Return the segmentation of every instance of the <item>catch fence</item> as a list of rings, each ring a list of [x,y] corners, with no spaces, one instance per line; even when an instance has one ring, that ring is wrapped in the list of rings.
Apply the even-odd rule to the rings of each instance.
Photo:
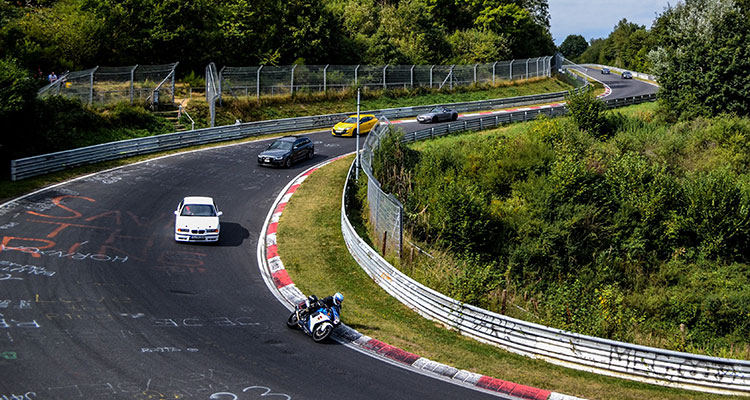
[[[175,70],[178,62],[169,64],[121,66],[115,67],[98,66],[87,70],[68,72],[60,76],[58,80],[50,83],[38,91],[38,96],[43,97],[53,95],[60,95],[70,98],[76,98],[87,104],[100,103],[110,103],[128,101],[132,104],[137,100],[142,100],[157,104],[168,99],[174,103],[175,85]]]
[[[493,63],[464,65],[311,65],[224,67],[219,72],[219,85],[222,96],[243,97],[256,97],[309,92],[340,91],[360,87],[367,89],[387,89],[425,87],[442,89],[481,83],[492,84],[502,81],[510,81],[551,75],[552,56],[520,60],[498,61]]]

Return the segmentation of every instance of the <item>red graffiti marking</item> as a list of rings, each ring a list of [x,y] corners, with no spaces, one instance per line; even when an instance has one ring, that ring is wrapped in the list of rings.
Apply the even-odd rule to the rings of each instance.
[[[109,230],[110,228],[98,226],[84,225],[71,223],[52,221],[34,220],[32,219],[27,221],[33,222],[53,225],[57,225],[59,226],[47,235],[48,238],[53,238],[57,236],[57,234],[69,227],[74,227],[88,229],[96,229]]]
[[[120,211],[114,210],[116,211],[107,211],[101,214],[90,217],[85,219],[86,222],[91,222],[98,219],[102,218],[106,218],[113,219],[116,225],[121,225],[121,215]]]
[[[51,199],[54,205],[73,214],[72,216],[56,216],[48,215],[32,211],[27,211],[27,213],[38,216],[42,217],[64,219],[71,219],[81,217],[83,214],[61,204],[61,200],[68,198],[77,198],[85,200],[91,202],[96,202],[92,199],[87,197],[78,196],[66,195],[65,196],[61,196]]]
[[[0,248],[0,252],[6,249],[6,247],[11,248],[22,247],[21,251],[29,253],[34,257],[39,258],[42,256],[36,252],[39,250],[51,248],[55,246],[55,242],[46,239],[26,238],[8,236],[4,236]],[[27,245],[23,246],[14,245],[16,246],[10,246],[9,243],[14,240],[17,241],[23,241],[38,242],[45,243],[45,245],[41,247],[37,245],[31,246]]]

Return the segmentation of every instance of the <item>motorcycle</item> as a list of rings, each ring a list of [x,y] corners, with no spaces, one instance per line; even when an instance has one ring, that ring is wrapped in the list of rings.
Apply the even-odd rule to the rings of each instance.
[[[321,304],[316,305],[312,312],[308,313],[307,310],[309,303],[306,301],[297,304],[294,311],[290,315],[287,320],[287,327],[294,329],[300,329],[313,338],[314,342],[321,342],[325,340],[329,337],[333,330],[340,322],[338,317],[327,307]]]

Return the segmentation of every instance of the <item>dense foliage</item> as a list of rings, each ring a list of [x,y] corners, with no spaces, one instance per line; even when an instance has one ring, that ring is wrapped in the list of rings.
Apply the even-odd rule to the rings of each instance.
[[[103,112],[94,108],[84,105],[78,99],[68,99],[58,96],[40,99],[36,95],[36,84],[32,76],[13,59],[0,60],[0,120],[8,124],[0,136],[0,160],[5,161],[21,157],[58,151],[118,140],[169,132],[173,127],[158,118],[144,107],[132,106],[128,104],[119,104]]]
[[[583,36],[579,35],[569,35],[561,44],[558,50],[567,58],[571,60],[578,59],[588,48],[588,44]]]
[[[662,88],[661,100],[665,109],[676,116],[689,118],[727,113],[746,116],[750,114],[750,87],[746,78],[750,70],[750,5],[747,1],[721,0],[692,0],[669,9],[659,20],[655,30],[658,40],[658,47],[651,54],[650,59],[655,73],[659,75]]]
[[[647,73],[651,71],[651,66],[648,59],[648,53],[656,47],[654,35],[644,26],[629,22],[624,18],[615,27],[607,38],[592,39],[588,46],[576,60],[583,63],[594,63]]]
[[[170,0],[50,0],[21,2],[2,0],[0,4],[0,58],[10,55],[18,59],[23,67],[32,71],[73,70],[102,65],[158,64],[180,61],[184,71],[201,71],[210,60],[225,65],[347,64],[473,63],[553,54],[555,48],[550,34],[547,0],[406,0],[402,1],[352,0],[255,0],[188,1]]]
[[[541,119],[525,127],[430,141],[417,145],[419,161],[390,167],[414,178],[410,185],[400,185],[410,231],[415,238],[451,252],[463,266],[443,276],[435,284],[458,299],[489,307],[499,288],[508,288],[525,307],[523,292],[540,301],[530,319],[566,329],[623,340],[639,341],[681,350],[748,344],[750,328],[750,214],[750,120],[734,117],[702,119],[672,125],[655,121],[654,111],[638,116],[617,115],[617,128],[609,137],[588,133],[572,119]]]

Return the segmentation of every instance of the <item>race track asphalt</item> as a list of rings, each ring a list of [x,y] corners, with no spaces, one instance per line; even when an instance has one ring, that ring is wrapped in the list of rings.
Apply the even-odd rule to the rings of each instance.
[[[315,344],[310,338],[285,326],[287,310],[269,291],[259,273],[256,255],[257,241],[268,210],[281,189],[301,171],[321,161],[354,151],[356,141],[322,132],[310,134],[316,148],[315,158],[295,164],[290,170],[257,166],[256,155],[269,144],[266,140],[189,152],[130,165],[67,182],[14,201],[0,209],[0,399],[213,399],[220,400],[270,398],[287,399],[464,399],[497,398],[496,394],[444,381],[368,356],[337,343]],[[202,195],[214,197],[223,213],[221,239],[217,245],[183,244],[173,241],[174,210],[183,196]],[[655,88],[635,80],[624,82],[614,79],[610,86],[618,97],[627,90],[640,94]],[[417,123],[402,123],[404,130],[416,129]]]

